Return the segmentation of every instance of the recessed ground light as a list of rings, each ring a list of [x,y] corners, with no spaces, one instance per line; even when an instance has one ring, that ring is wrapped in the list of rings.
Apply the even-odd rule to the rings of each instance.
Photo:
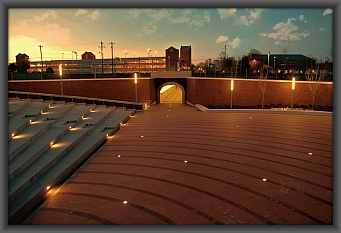
[[[249,118],[252,119],[252,117]]]
[[[70,125],[69,127],[70,131],[72,128]]]
[[[50,146],[53,146],[53,142],[50,142]]]
[[[29,122],[32,123],[32,120],[30,118]]]
[[[142,138],[145,136],[141,135],[141,139]]]
[[[266,181],[265,177],[263,180],[264,181]]]
[[[184,161],[184,163],[187,163],[189,161]]]
[[[109,134],[106,134],[106,137],[109,137]]]
[[[12,137],[16,136],[14,135],[16,134],[12,133]]]
[[[238,127],[240,126],[235,126]]]
[[[123,201],[123,204],[127,204],[128,202],[127,201]]]
[[[41,111],[41,114],[43,114],[43,111]]]
[[[49,190],[50,188],[50,186],[47,186],[46,189]]]
[[[121,157],[121,155],[118,155],[118,157]]]
[[[167,117],[169,117],[168,114]]]
[[[312,155],[311,151],[310,153],[309,151],[309,155]]]

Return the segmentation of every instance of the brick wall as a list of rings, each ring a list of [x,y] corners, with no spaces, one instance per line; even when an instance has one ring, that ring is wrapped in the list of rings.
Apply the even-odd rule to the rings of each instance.
[[[194,104],[228,105],[231,103],[231,79],[199,78],[187,78],[188,88],[188,101]],[[235,79],[232,95],[233,105],[238,106],[251,106],[261,105],[262,101],[262,94],[260,86],[260,81],[256,79]],[[283,81],[267,80],[265,86],[264,105],[276,105],[280,104],[284,106],[291,106],[292,92],[292,81]],[[294,99],[294,104],[299,106],[304,105],[310,105],[312,102],[312,95],[309,86],[311,83],[304,81],[295,82]],[[333,87],[331,82],[319,84],[319,93],[315,97],[315,105],[328,106],[333,106]]]
[[[125,79],[94,79],[72,80],[63,80],[64,95],[81,96],[97,98],[112,99],[130,101],[135,101],[136,96],[134,79],[127,78]],[[230,105],[231,97],[231,79],[205,78],[195,78],[191,77],[186,79],[185,87],[186,95],[186,100],[194,104]],[[238,106],[252,106],[261,105],[262,95],[259,85],[259,81],[255,79],[234,79],[234,89],[232,95],[233,105]],[[264,105],[278,104],[291,106],[292,91],[291,87],[292,85],[291,81],[283,81],[267,80],[266,87]],[[8,89],[12,91],[35,92],[42,93],[61,94],[60,80],[39,80],[35,81],[8,81]],[[143,102],[156,101],[155,80],[150,78],[139,78],[137,86],[139,102]],[[310,105],[312,102],[312,95],[309,89],[309,82],[302,81],[296,82],[294,94],[294,104],[299,106],[304,105]],[[315,96],[315,105],[328,106],[333,106],[333,83],[320,83],[320,93]]]
[[[117,79],[113,80],[103,79],[95,79],[63,80],[63,91],[64,95],[81,96],[97,98],[121,100],[128,101],[136,101],[136,93],[134,79],[125,78],[127,79]],[[61,94],[61,84],[60,80],[41,80],[37,81],[8,81],[8,91],[15,91],[32,92],[54,94]],[[139,102],[149,102],[149,100],[154,100],[151,97],[155,96],[154,84],[153,80],[146,78],[138,78],[137,89]],[[154,92],[153,96],[151,94]]]

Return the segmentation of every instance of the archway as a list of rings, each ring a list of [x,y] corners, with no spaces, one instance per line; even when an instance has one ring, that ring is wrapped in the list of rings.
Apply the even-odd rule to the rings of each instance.
[[[157,103],[185,103],[185,91],[183,87],[179,84],[174,82],[168,82],[163,84],[158,88],[157,93]]]

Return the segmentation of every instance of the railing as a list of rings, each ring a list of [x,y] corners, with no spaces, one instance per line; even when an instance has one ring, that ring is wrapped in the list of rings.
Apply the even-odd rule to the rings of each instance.
[[[140,103],[125,101],[115,100],[105,99],[93,98],[77,96],[55,95],[54,94],[38,93],[26,92],[14,91],[8,91],[8,97],[11,98],[17,97],[21,98],[32,99],[42,99],[46,101],[63,101],[67,102],[84,103],[89,104],[104,105],[109,106],[124,107],[128,109],[133,109],[142,111],[146,109],[150,104],[149,102],[145,103]]]

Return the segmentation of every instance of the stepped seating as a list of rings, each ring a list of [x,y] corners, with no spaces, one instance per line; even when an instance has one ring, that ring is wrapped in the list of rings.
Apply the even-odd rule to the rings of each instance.
[[[107,140],[107,135],[113,135],[120,127],[121,123],[125,123],[136,111],[112,106],[108,107],[105,105],[66,103],[63,101],[46,102],[39,100],[32,101],[28,99],[26,104],[17,99],[9,101],[9,105],[18,102],[22,102],[10,110],[17,113],[9,118],[11,126],[10,132],[16,131],[16,135],[9,139],[8,189],[9,217],[9,224],[14,224],[26,214],[40,201],[41,201],[48,191],[47,186],[51,188],[59,184],[62,180],[73,172],[78,165],[82,163]],[[32,122],[28,122],[26,115],[28,107],[32,114]]]

